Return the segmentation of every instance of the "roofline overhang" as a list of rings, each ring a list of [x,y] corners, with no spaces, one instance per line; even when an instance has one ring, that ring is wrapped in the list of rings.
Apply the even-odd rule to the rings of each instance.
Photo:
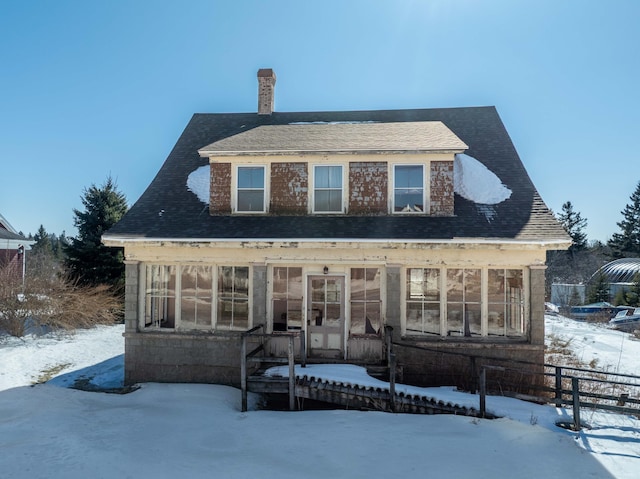
[[[19,246],[23,246],[28,252],[31,248],[31,246],[37,242],[33,240],[23,239],[0,239],[0,249],[18,249]]]
[[[329,150],[325,149],[319,150],[300,150],[296,149],[288,150],[263,150],[241,151],[214,151],[202,149],[198,150],[199,155],[203,158],[228,157],[263,156],[279,156],[310,155],[328,155],[332,154],[337,155],[348,155],[357,154],[361,155],[396,154],[430,154],[434,153],[449,154],[457,154],[462,153],[468,149],[465,144],[465,149],[428,149],[406,150],[388,149],[390,150],[378,149],[343,149]]]
[[[353,243],[370,245],[401,244],[415,245],[422,244],[429,245],[484,246],[499,246],[503,245],[514,246],[529,246],[547,249],[557,249],[561,250],[568,249],[572,242],[560,239],[556,240],[526,240],[491,238],[464,238],[438,239],[370,239],[348,238],[246,238],[157,238],[135,236],[103,235],[102,242],[107,246],[124,247],[127,243],[134,244],[165,245],[169,243],[186,244],[200,244],[223,243],[227,244],[236,243],[245,245],[249,243],[260,244],[269,244],[280,243],[284,244],[315,243],[323,244],[332,243],[349,244]]]

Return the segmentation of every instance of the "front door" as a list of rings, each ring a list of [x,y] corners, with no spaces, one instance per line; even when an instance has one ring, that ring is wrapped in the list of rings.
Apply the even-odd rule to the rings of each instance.
[[[325,358],[344,358],[344,336],[345,322],[344,277],[334,276],[309,276],[308,281],[308,301],[307,316],[308,352],[310,357]]]

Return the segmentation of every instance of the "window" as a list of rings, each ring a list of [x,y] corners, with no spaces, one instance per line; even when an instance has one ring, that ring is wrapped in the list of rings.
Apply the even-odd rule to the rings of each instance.
[[[145,302],[144,327],[163,328],[174,328],[176,317],[176,270],[175,266],[165,265],[146,265],[145,293]]]
[[[410,335],[415,334],[440,335],[440,319],[441,313],[440,300],[441,294],[440,279],[441,275],[439,269],[431,268],[413,268],[407,269],[406,282],[406,332]]]
[[[210,329],[212,324],[212,286],[213,274],[212,267],[207,266],[184,265],[181,270],[181,274],[180,329]]]
[[[298,267],[273,267],[273,331],[301,330],[302,326],[302,309],[303,301],[302,268]]]
[[[343,209],[342,203],[343,201],[343,179],[342,166],[338,165],[332,166],[315,166],[314,171],[314,212],[325,212],[342,213]]]
[[[218,283],[217,314],[216,329],[223,329],[236,330],[248,329],[249,325],[249,267],[221,266],[218,269]]]
[[[454,336],[478,336],[482,334],[481,327],[481,269],[448,269],[446,278],[447,290],[447,335]]]
[[[261,166],[242,166],[237,168],[237,204],[236,211],[241,212],[265,212],[265,167]]]
[[[524,321],[523,277],[522,270],[512,269],[488,269],[488,334],[502,336],[523,336],[525,332]]]
[[[478,268],[408,268],[406,272],[405,289],[405,334],[425,336],[483,337],[508,337],[515,338],[525,336],[527,327],[525,312],[525,289],[523,285],[524,271],[520,269],[488,269],[484,275],[483,270]],[[486,308],[483,314],[483,301],[486,301]]]
[[[380,272],[379,268],[352,268],[350,281],[351,293],[351,326],[350,331],[352,335],[379,335],[381,332],[381,319]]]
[[[424,211],[424,169],[423,165],[394,165],[394,212],[405,213],[415,212],[419,213]]]

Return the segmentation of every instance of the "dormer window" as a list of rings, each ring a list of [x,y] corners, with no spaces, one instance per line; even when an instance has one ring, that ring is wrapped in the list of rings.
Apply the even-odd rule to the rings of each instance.
[[[424,165],[394,165],[394,175],[393,212],[398,213],[420,213],[424,212],[425,204],[424,169]]]
[[[237,192],[236,211],[243,213],[255,212],[260,213],[265,212],[265,166],[239,166],[237,169]]]
[[[318,165],[314,167],[313,210],[317,213],[343,213],[343,167],[340,165]]]

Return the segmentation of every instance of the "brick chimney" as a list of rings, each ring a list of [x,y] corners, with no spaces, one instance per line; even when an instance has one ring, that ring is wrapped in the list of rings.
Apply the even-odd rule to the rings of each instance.
[[[274,92],[276,80],[276,76],[272,69],[260,69],[257,74],[259,86],[258,95],[258,115],[269,115],[273,113],[274,109]]]

